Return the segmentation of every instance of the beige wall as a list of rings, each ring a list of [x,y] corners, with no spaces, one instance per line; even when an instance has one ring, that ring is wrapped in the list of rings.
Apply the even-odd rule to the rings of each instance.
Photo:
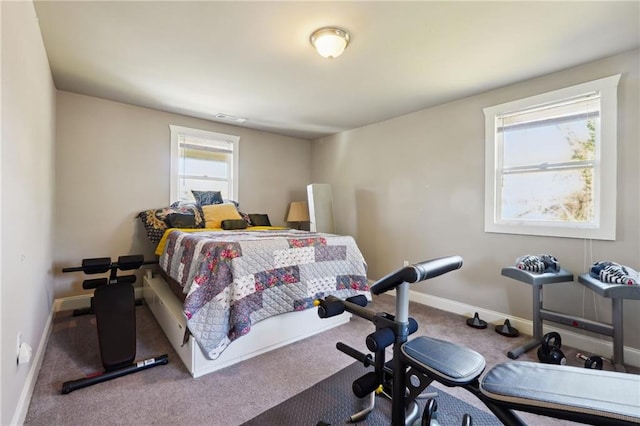
[[[0,424],[7,425],[14,421],[19,422],[22,414],[16,407],[28,405],[31,389],[29,383],[30,374],[37,373],[34,363],[16,365],[16,339],[18,332],[22,333],[23,341],[36,350],[45,334],[53,300],[52,275],[52,245],[54,169],[53,156],[55,130],[55,91],[32,2],[4,2],[0,3],[2,48],[1,69],[2,80],[1,87],[1,198],[0,300],[2,349],[0,359],[1,391]]]
[[[240,139],[239,191],[238,200],[243,211],[250,213],[268,213],[273,225],[283,225],[289,202],[298,199],[305,199],[306,184],[310,182],[310,141],[261,132],[60,91],[57,92],[56,178],[56,216],[54,242],[55,298],[84,293],[81,287],[82,274],[59,274],[61,267],[78,265],[82,258],[107,256],[114,259],[123,254],[142,253],[150,257],[154,248],[147,240],[141,223],[135,217],[140,211],[169,205],[170,124],[237,135]]]
[[[80,287],[81,278],[58,273],[62,267],[76,264],[86,256],[112,256],[140,252],[150,255],[154,248],[146,241],[135,215],[142,210],[168,204],[169,123],[240,135],[241,139],[239,200],[244,211],[268,213],[274,224],[283,224],[289,201],[304,199],[307,182],[332,183],[337,232],[355,235],[369,264],[371,278],[376,278],[401,265],[402,260],[417,261],[448,254],[464,255],[465,268],[418,289],[453,300],[530,318],[530,287],[499,277],[499,269],[524,253],[554,252],[566,267],[578,273],[585,271],[591,261],[609,259],[639,267],[640,152],[638,148],[639,83],[638,50],[527,82],[322,139],[315,143],[67,93],[55,91],[31,1],[0,3],[2,57],[0,175],[0,306],[2,347],[0,353],[0,424],[8,424],[24,415],[35,373],[33,364],[16,366],[15,342],[17,333],[22,331],[23,339],[36,350],[45,338],[54,298],[85,293]],[[482,107],[616,73],[623,73],[620,90],[618,239],[614,242],[485,234],[482,225],[484,154]],[[600,318],[608,317],[609,302],[584,293],[578,284],[548,289],[546,299],[553,308]],[[625,302],[626,343],[640,349],[639,302]]]
[[[332,183],[333,189],[337,232],[355,235],[369,265],[370,278],[378,278],[402,265],[403,260],[414,262],[451,254],[461,254],[465,260],[463,270],[415,287],[425,293],[524,318],[531,318],[531,287],[500,276],[500,268],[514,264],[516,257],[525,254],[551,253],[557,256],[563,266],[577,274],[586,272],[593,261],[612,260],[640,269],[640,201],[638,187],[640,181],[639,152],[639,50],[630,52],[525,82],[315,141],[312,147],[312,181]],[[483,228],[484,184],[484,107],[493,105],[622,72],[619,94],[617,240],[613,242],[484,233]],[[574,283],[545,289],[545,305],[554,309],[594,319],[610,319],[610,302]],[[625,344],[640,349],[640,301],[626,301],[625,306]]]

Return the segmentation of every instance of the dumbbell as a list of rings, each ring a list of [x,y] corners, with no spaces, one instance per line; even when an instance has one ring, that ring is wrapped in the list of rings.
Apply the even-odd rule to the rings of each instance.
[[[565,365],[566,363],[566,357],[560,349],[561,347],[561,336],[556,332],[551,332],[544,335],[540,346],[537,352],[538,359],[543,363]]]
[[[593,369],[602,370],[603,368],[603,358],[599,356],[593,355],[588,356],[581,353],[576,353],[576,357],[585,361],[584,367],[589,369]]]

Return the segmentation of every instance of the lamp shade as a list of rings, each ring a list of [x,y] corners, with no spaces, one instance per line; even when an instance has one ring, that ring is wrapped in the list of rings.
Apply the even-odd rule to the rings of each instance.
[[[310,220],[309,215],[307,201],[299,201],[297,202],[291,202],[289,209],[289,212],[287,218],[287,222],[304,222]]]

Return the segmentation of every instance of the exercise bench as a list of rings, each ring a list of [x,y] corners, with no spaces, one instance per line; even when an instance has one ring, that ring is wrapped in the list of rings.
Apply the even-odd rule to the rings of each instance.
[[[134,362],[136,351],[136,332],[135,293],[133,285],[136,280],[136,275],[118,275],[118,271],[128,271],[140,269],[143,265],[158,264],[157,260],[145,261],[143,255],[125,255],[118,258],[117,262],[112,262],[110,257],[82,259],[82,266],[63,268],[61,272],[82,272],[89,275],[109,273],[109,277],[89,279],[84,280],[82,285],[83,289],[94,289],[90,308],[74,311],[74,315],[95,314],[100,354],[104,368],[103,372],[93,373],[81,378],[64,382],[62,386],[62,395],[76,390],[168,363],[168,358],[166,354]]]

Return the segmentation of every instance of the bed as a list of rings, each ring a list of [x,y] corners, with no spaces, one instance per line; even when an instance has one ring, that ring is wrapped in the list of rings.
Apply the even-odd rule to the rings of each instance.
[[[342,315],[327,319],[318,318],[312,302],[317,298],[332,294],[342,298],[364,293],[369,298],[365,261],[352,237],[318,233],[265,226],[238,230],[206,229],[167,229],[158,245],[160,273],[147,273],[143,280],[143,295],[152,312],[191,375],[198,377],[348,322],[350,316]]]

